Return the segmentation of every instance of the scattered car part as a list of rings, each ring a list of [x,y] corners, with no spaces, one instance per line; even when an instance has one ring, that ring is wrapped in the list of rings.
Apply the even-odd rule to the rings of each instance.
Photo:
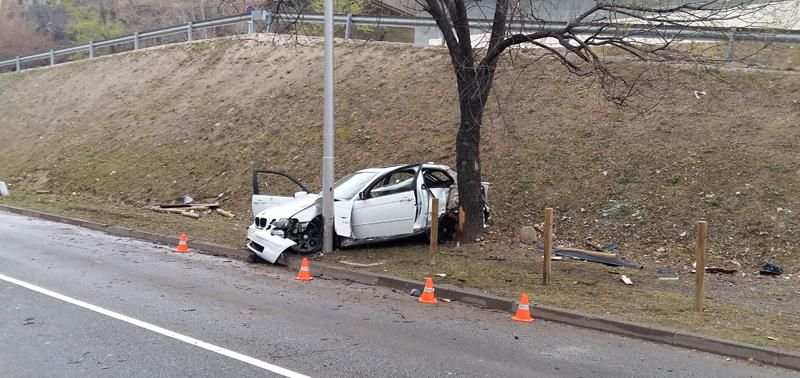
[[[731,274],[735,273],[739,270],[738,269],[732,268],[727,268],[721,267],[712,266],[708,267],[705,267],[705,272],[710,273],[718,273]]]
[[[178,197],[174,202],[183,204],[184,205],[188,205],[194,202],[194,199],[188,195],[183,195],[185,196]]]
[[[596,257],[614,259],[618,258],[617,254],[609,252],[605,252],[591,251],[582,249],[567,247],[560,247],[554,246],[553,251],[573,252]],[[539,245],[537,247],[538,251],[543,251],[543,246]]]
[[[679,276],[677,270],[673,268],[661,268],[657,269],[657,279],[660,280],[678,280]]]
[[[621,275],[621,280],[627,285],[633,285],[633,283],[631,279],[625,275]]]
[[[554,255],[566,257],[571,257],[587,261],[599,263],[609,266],[619,266],[628,267],[636,269],[643,269],[642,265],[619,259],[600,256],[578,252],[573,249],[567,249],[555,248],[551,251]]]
[[[779,266],[771,263],[765,263],[762,267],[759,273],[763,275],[776,275],[774,276],[780,275],[783,273],[783,269]]]

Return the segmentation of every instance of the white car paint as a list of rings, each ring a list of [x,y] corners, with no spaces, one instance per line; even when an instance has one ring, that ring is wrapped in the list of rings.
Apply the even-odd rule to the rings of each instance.
[[[335,184],[334,223],[335,231],[344,246],[405,237],[426,232],[430,227],[432,216],[430,206],[431,195],[440,198],[436,216],[440,216],[450,209],[457,209],[456,173],[447,166],[428,163],[412,165],[365,169],[349,175]],[[315,219],[321,216],[321,194],[300,191],[291,196],[282,196],[254,194],[252,202],[254,221],[248,229],[248,248],[264,260],[275,263],[288,248],[300,248],[299,243],[308,249],[311,244],[301,230],[314,230]],[[435,171],[446,179],[437,182],[448,187],[426,187],[423,172]],[[258,171],[262,173],[275,173],[288,177],[304,189],[300,183],[283,173],[274,171]],[[280,230],[281,223],[291,223],[289,230]],[[488,193],[488,183],[483,183],[484,187]],[[254,173],[254,190],[257,181]]]

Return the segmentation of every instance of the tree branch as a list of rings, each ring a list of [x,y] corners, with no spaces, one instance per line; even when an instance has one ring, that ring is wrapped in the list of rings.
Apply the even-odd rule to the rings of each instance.
[[[453,28],[447,16],[437,0],[425,0],[424,4],[420,2],[426,12],[430,14],[435,21],[440,31],[447,46],[454,64],[463,65],[461,58],[462,54],[459,44],[453,32]],[[458,55],[459,59],[455,59]]]

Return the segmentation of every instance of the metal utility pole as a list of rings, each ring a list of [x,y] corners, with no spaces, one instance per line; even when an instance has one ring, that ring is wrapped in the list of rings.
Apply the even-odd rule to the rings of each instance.
[[[324,253],[331,252],[333,248],[334,214],[333,184],[334,178],[334,63],[333,18],[333,0],[324,0],[324,103],[322,181],[324,233],[323,246],[322,250]]]

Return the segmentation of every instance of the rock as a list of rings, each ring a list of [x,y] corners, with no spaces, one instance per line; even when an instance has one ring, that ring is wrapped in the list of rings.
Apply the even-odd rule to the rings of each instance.
[[[519,240],[523,243],[532,245],[536,244],[538,239],[538,235],[534,227],[530,226],[523,226],[519,232]]]

